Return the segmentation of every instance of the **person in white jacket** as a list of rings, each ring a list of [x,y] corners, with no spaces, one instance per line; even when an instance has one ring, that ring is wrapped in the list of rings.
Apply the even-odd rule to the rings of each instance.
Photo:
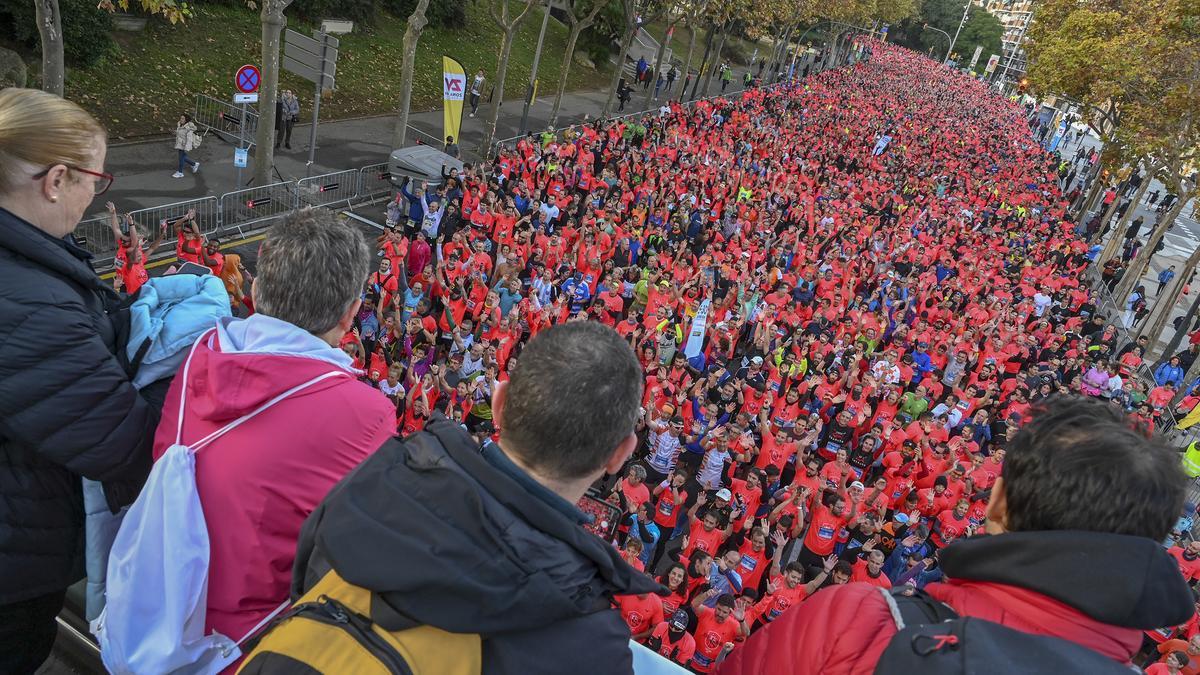
[[[175,148],[178,153],[178,162],[177,171],[173,174],[172,178],[182,178],[185,165],[189,166],[194,174],[199,170],[200,163],[190,158],[187,153],[199,146],[199,138],[196,132],[196,126],[189,114],[183,113],[177,123],[175,134]]]

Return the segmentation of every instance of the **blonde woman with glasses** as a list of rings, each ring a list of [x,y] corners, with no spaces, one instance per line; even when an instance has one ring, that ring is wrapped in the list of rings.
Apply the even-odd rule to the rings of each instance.
[[[108,189],[114,178],[104,171],[106,132],[93,117],[73,103],[42,91],[11,88],[0,90],[0,495],[0,673],[33,673],[50,653],[66,588],[84,577],[84,516],[81,477],[103,482],[108,503],[113,510],[133,501],[150,465],[150,448],[157,416],[134,388],[116,357],[117,337],[108,313],[120,298],[89,266],[90,256],[70,236],[94,198]]]

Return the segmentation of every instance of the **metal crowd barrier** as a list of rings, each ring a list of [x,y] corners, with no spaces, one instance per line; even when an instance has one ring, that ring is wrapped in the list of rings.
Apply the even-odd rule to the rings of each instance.
[[[99,266],[106,266],[112,262],[116,251],[116,243],[110,227],[108,214],[104,213],[81,221],[74,231],[75,238],[84,248],[93,254],[93,263]]]
[[[236,142],[239,138],[240,129],[242,122],[242,112],[240,106],[202,94],[196,94],[193,120],[202,130],[214,132],[229,142]],[[254,145],[258,121],[258,113],[248,105],[245,114],[245,140],[250,146]]]
[[[137,210],[130,213],[144,237],[152,239],[157,233],[160,226],[165,222],[168,226],[168,239],[172,236],[174,225],[185,217],[189,211],[195,210],[195,221],[202,234],[211,235],[218,232],[221,227],[221,216],[219,203],[217,197],[210,196],[196,199]]]
[[[369,200],[384,196],[391,196],[396,189],[391,183],[391,176],[388,162],[364,166],[359,170],[357,198]]]
[[[348,208],[352,206],[352,201],[358,194],[359,169],[350,169],[343,171],[301,179],[296,182],[296,192],[300,205],[317,207],[338,204],[344,202]]]
[[[221,224],[225,231],[235,229],[244,236],[244,227],[269,220],[285,215],[298,207],[296,182],[281,182],[260,186],[252,187],[223,194],[220,199]]]

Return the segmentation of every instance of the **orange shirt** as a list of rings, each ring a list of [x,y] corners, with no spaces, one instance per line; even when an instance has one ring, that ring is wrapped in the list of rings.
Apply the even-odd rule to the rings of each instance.
[[[635,595],[624,595],[615,597],[616,604],[632,635],[650,631],[653,627],[663,622],[663,610],[661,598],[653,593],[649,593],[642,597]]]
[[[715,611],[702,605],[697,613],[698,619],[694,635],[696,644],[696,650],[691,664],[692,668],[698,672],[710,672],[714,661],[720,653],[725,643],[732,642],[739,632],[738,621],[731,615],[722,622],[718,622],[715,617]]]
[[[772,581],[776,588],[774,593],[766,595],[756,604],[755,608],[762,622],[769,623],[775,620],[785,611],[792,606],[798,604],[808,596],[803,584],[799,584],[793,588],[788,587],[784,576],[777,576]]]
[[[660,645],[658,651],[660,655],[677,664],[685,666],[691,661],[694,655],[696,646],[695,640],[691,634],[683,632],[677,642],[670,642],[669,629],[667,622],[659,623],[652,633],[652,637],[660,639]]]
[[[1164,663],[1167,655],[1172,652],[1177,651],[1188,653],[1188,642],[1181,639],[1171,639],[1163,642],[1158,645],[1157,650],[1163,656],[1158,663]],[[1189,664],[1180,670],[1181,675],[1200,675],[1200,655],[1193,655],[1189,654],[1190,660]]]

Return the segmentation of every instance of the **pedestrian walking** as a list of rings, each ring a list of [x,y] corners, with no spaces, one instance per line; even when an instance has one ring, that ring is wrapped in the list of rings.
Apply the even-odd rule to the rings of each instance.
[[[632,96],[632,88],[628,85],[622,77],[618,85],[618,91],[617,95],[619,100],[619,105],[618,112],[622,112]]]
[[[665,75],[660,71],[657,76],[653,98],[654,100],[658,100],[661,90],[665,82]]]
[[[284,90],[277,105],[277,118],[275,148],[278,149],[281,145],[290,150],[290,137],[294,126],[298,118],[300,110],[298,99],[291,90]]]
[[[484,85],[486,80],[483,69],[479,69],[473,79],[470,89],[470,102],[471,108],[470,117],[475,117],[480,100]]]
[[[720,73],[721,85],[721,90],[724,94],[728,85],[732,80],[733,76],[732,69],[726,65],[722,64]]]
[[[178,161],[177,170],[171,177],[176,178],[182,178],[185,165],[190,167],[192,172],[197,173],[201,163],[190,158],[187,153],[199,147],[201,141],[196,132],[196,126],[188,113],[183,113],[177,122],[177,127],[175,131],[175,148],[178,153]]]
[[[1160,295],[1163,293],[1166,285],[1176,276],[1175,265],[1171,265],[1166,269],[1162,270],[1157,277],[1159,284],[1157,294]]]
[[[666,77],[666,91],[669,95],[673,90],[673,83],[678,77],[679,73],[676,67],[672,66],[669,70]]]

